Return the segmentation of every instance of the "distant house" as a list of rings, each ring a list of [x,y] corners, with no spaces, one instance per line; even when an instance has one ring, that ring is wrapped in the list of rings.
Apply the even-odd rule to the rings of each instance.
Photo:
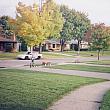
[[[45,40],[43,44],[42,45],[42,51],[60,51],[61,49],[61,47],[60,40],[50,39],[52,40]],[[66,50],[64,51],[69,50],[73,50],[77,51],[78,49],[78,41],[76,40],[72,40],[70,41],[66,41],[64,45],[63,50]],[[80,50],[88,50],[89,47],[88,42],[85,41],[81,41]],[[36,51],[40,50],[39,49],[39,47],[38,46],[34,46],[33,50]]]
[[[46,50],[55,51],[60,51],[61,49],[61,47],[60,40],[56,40],[50,39],[52,40],[47,40],[44,42],[44,46],[42,47]],[[64,46],[64,50],[70,50],[70,46],[69,42],[65,42]]]
[[[71,39],[70,46],[71,44],[70,48],[76,51],[78,50],[78,41],[73,39],[72,41]],[[82,39],[80,46],[80,50],[88,50],[89,46],[88,42],[83,40]]]
[[[89,49],[89,45],[88,42],[84,41],[81,41],[80,49],[84,50],[88,50]]]
[[[0,33],[0,51],[3,52],[12,52],[17,51],[17,42],[15,36],[16,35],[11,36],[7,36],[3,35]]]

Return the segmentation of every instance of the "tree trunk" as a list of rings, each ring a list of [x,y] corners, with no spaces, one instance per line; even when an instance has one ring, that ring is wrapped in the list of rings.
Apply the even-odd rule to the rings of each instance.
[[[21,43],[19,43],[19,52],[21,52]]]
[[[60,41],[61,47],[61,52],[63,52],[64,48],[65,40],[61,39]]]
[[[61,45],[61,52],[63,52],[63,47],[64,47],[62,43]]]
[[[33,52],[33,46],[30,46],[30,52]]]
[[[42,51],[42,46],[40,42],[39,47],[39,55]]]
[[[80,41],[78,39],[78,51],[77,55],[79,56],[80,48]]]
[[[98,50],[98,60],[100,60],[100,50]]]

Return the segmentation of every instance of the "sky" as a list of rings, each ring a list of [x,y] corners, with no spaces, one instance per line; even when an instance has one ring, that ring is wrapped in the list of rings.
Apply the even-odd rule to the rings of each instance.
[[[88,14],[88,18],[90,19],[92,23],[105,23],[105,24],[110,26],[110,0],[54,0],[57,2],[55,3],[67,5],[70,8],[72,8],[78,11],[84,12]],[[0,0],[0,16],[4,15],[8,15],[12,17],[15,17],[16,10],[16,6],[19,1],[29,5],[34,4],[32,3],[37,2],[38,4],[39,0]]]

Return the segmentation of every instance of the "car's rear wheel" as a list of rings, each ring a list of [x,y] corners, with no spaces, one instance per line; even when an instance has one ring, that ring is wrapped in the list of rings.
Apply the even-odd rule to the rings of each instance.
[[[41,55],[40,57],[39,55],[37,59],[41,59]]]
[[[29,60],[29,57],[27,56],[26,55],[25,60]]]

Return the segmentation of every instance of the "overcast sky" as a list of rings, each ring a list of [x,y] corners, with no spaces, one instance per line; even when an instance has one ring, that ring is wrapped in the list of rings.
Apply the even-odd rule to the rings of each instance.
[[[88,17],[90,18],[92,23],[98,23],[102,22],[106,24],[106,25],[110,25],[110,0],[54,0],[59,4],[63,4],[67,5],[71,8],[76,9],[76,10],[88,13]],[[32,3],[37,2],[40,0],[0,0],[0,16],[3,15],[8,15],[14,17],[15,15],[15,8],[18,2],[19,1],[23,2],[27,4],[34,4]]]

